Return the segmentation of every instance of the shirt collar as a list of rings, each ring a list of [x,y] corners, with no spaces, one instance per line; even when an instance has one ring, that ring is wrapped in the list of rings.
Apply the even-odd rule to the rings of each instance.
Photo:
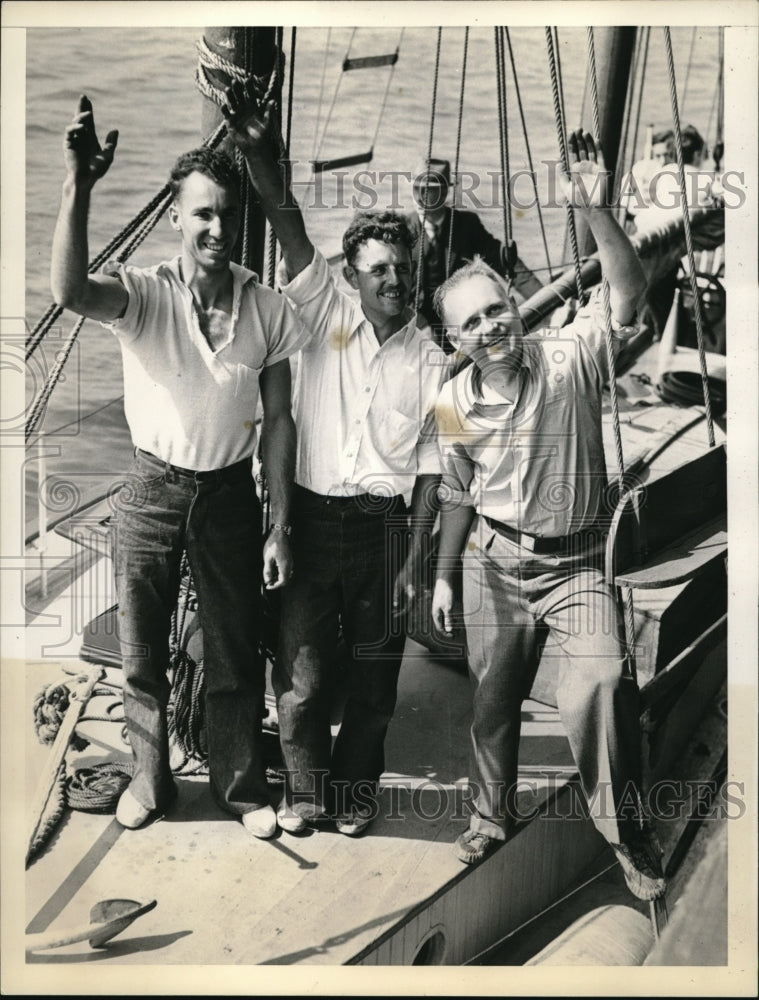
[[[257,273],[234,262],[230,262],[229,266],[233,279],[233,295],[232,328],[233,334],[237,323],[243,289],[251,282],[255,288],[261,283]],[[181,264],[181,253],[165,264],[165,269],[180,286],[190,293],[183,279]]]
[[[417,334],[416,316],[414,312],[410,307],[406,307],[407,318],[405,324],[388,339],[385,343],[394,338],[402,336],[404,343],[404,348],[408,347]],[[352,324],[349,333],[349,339],[366,323],[367,332],[369,332],[377,345],[377,349],[381,348],[374,336],[372,324],[364,314],[360,301],[357,301]]]

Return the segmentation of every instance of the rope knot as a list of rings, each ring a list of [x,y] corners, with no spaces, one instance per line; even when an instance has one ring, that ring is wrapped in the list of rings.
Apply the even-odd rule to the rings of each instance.
[[[71,690],[66,684],[52,684],[40,691],[34,701],[33,710],[35,731],[40,743],[44,745],[52,745],[55,741],[59,730],[73,697]],[[75,750],[81,750],[88,746],[88,741],[73,733],[71,744]]]

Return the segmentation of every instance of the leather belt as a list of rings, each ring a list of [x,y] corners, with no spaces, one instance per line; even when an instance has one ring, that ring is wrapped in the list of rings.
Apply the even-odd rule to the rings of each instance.
[[[175,478],[182,478],[191,479],[196,482],[229,481],[247,476],[252,476],[252,461],[251,456],[231,465],[217,470],[198,471],[176,466],[164,461],[150,452],[137,448],[136,453],[137,457],[164,473],[168,482]]]
[[[506,524],[484,515],[484,519],[494,531],[519,545],[523,548],[536,554],[552,554],[570,551],[576,551],[589,542],[596,544],[601,540],[601,532],[598,526],[590,527],[568,535],[552,537],[535,536],[518,530]]]

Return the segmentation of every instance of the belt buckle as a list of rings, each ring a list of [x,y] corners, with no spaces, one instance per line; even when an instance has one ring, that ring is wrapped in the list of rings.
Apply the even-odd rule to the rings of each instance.
[[[537,549],[540,540],[538,537],[527,534],[517,530],[517,539],[520,546],[531,552],[535,553]]]

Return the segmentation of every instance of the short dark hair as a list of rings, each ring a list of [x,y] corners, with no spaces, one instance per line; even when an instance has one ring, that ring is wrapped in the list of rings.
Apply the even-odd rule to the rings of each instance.
[[[663,129],[653,133],[651,139],[652,146],[663,143],[674,144],[674,133],[672,129]]]
[[[382,212],[357,212],[342,237],[343,252],[347,263],[352,265],[361,246],[371,239],[393,244],[399,243],[407,247],[411,251],[417,240],[404,217],[392,211]]]
[[[683,159],[683,164],[692,164],[695,156],[703,150],[705,143],[703,138],[698,131],[693,125],[686,125],[682,130],[681,135],[681,139]]]
[[[169,180],[169,187],[174,198],[178,197],[181,190],[182,183],[191,173],[196,172],[210,178],[223,187],[233,190],[239,195],[240,187],[240,175],[232,159],[223,152],[205,147],[198,147],[179,156],[172,169]]]

